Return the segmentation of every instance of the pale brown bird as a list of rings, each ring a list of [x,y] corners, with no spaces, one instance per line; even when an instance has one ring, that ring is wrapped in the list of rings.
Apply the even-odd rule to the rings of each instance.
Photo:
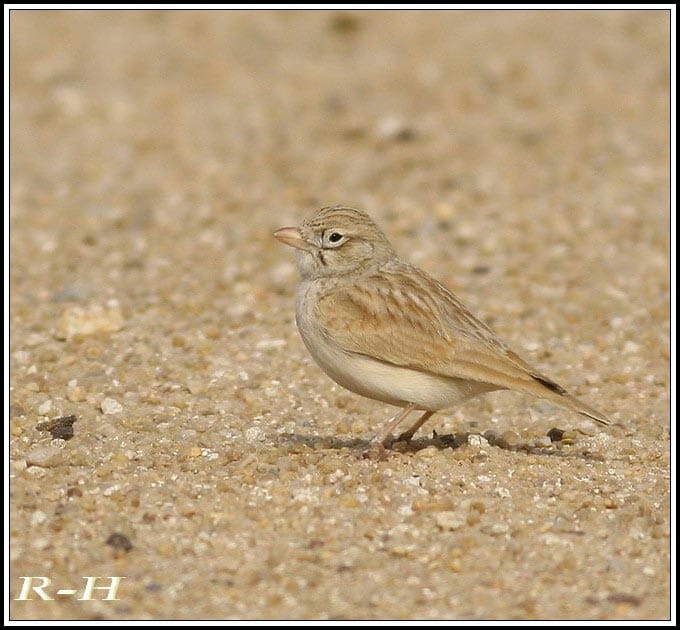
[[[572,396],[561,386],[539,372],[511,350],[482,322],[470,313],[453,293],[425,272],[399,258],[385,235],[366,213],[349,207],[335,206],[321,209],[299,227],[281,228],[274,234],[277,239],[298,250],[298,263],[301,279],[297,289],[296,322],[305,345],[319,366],[337,383],[354,393],[404,408],[370,441],[373,448],[387,444],[392,432],[416,409],[424,412],[416,423],[398,436],[397,440],[410,440],[414,434],[435,412],[455,405],[471,397],[491,391],[508,389],[528,393],[606,425],[610,423],[605,415]]]

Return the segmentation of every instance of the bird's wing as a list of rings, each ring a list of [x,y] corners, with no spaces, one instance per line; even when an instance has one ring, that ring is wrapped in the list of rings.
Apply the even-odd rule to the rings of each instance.
[[[494,371],[503,371],[510,376],[521,377],[526,375],[526,369],[517,363],[502,342],[481,322],[476,318],[443,286],[415,268],[410,267],[406,270],[398,269],[390,274],[384,270],[360,283],[338,287],[318,300],[317,307],[318,319],[329,337],[346,351],[366,355],[381,361],[443,376],[480,379],[482,369],[487,369],[489,382],[493,382]],[[477,376],[466,376],[473,371]]]
[[[383,269],[363,282],[337,287],[319,299],[316,306],[318,320],[328,337],[346,351],[371,357],[379,361],[451,378],[462,378],[494,385],[499,389],[515,389],[548,399],[602,422],[606,421],[603,415],[569,395],[564,388],[541,374],[512,351],[483,323],[471,314],[467,309],[449,290],[417,268],[402,264],[390,270]]]

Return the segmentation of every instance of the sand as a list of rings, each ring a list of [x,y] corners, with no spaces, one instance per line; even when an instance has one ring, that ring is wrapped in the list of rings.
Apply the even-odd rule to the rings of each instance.
[[[670,616],[669,247],[669,14],[664,12],[159,12],[15,11],[11,14],[10,595],[19,598],[24,576],[48,576],[47,596],[11,602],[11,619],[666,619]],[[337,203],[356,205],[373,214],[402,254],[446,283],[518,353],[615,421],[609,429],[520,393],[495,392],[435,416],[408,447],[396,448],[384,462],[360,459],[360,451],[395,410],[338,388],[312,361],[294,328],[294,293],[297,276],[291,251],[270,237],[275,228],[296,223],[316,208]],[[113,602],[100,589],[84,600],[85,576],[123,576]]]

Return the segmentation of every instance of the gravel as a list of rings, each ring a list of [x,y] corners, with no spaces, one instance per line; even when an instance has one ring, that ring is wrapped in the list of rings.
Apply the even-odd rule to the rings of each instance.
[[[15,11],[11,13],[10,466],[10,575],[50,577],[54,588],[80,588],[78,596],[10,602],[12,619],[667,619],[670,563],[668,14],[660,11],[527,12]],[[433,417],[410,444],[398,443],[383,461],[361,460],[360,452],[393,409],[343,391],[316,368],[294,329],[294,259],[270,234],[333,202],[358,205],[376,217],[401,253],[445,282],[528,361],[615,420],[609,428],[517,393],[495,392]],[[82,576],[123,576],[116,601],[79,601]],[[77,417],[74,436],[66,442],[36,428],[45,418]],[[22,581],[13,576],[9,592],[16,598]]]

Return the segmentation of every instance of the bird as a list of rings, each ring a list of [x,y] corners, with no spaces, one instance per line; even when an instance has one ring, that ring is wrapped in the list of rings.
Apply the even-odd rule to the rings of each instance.
[[[607,416],[573,396],[562,386],[540,372],[513,351],[484,323],[472,314],[453,292],[424,271],[399,257],[385,234],[366,212],[342,204],[319,209],[298,227],[283,227],[274,232],[274,238],[296,250],[300,280],[296,292],[296,324],[303,342],[314,360],[331,379],[352,393],[402,408],[371,440],[366,450],[384,450],[396,441],[410,441],[418,430],[438,411],[452,407],[470,398],[496,390],[512,390],[532,395],[606,425],[611,424]],[[422,412],[417,421],[392,441],[392,433],[415,411]]]

